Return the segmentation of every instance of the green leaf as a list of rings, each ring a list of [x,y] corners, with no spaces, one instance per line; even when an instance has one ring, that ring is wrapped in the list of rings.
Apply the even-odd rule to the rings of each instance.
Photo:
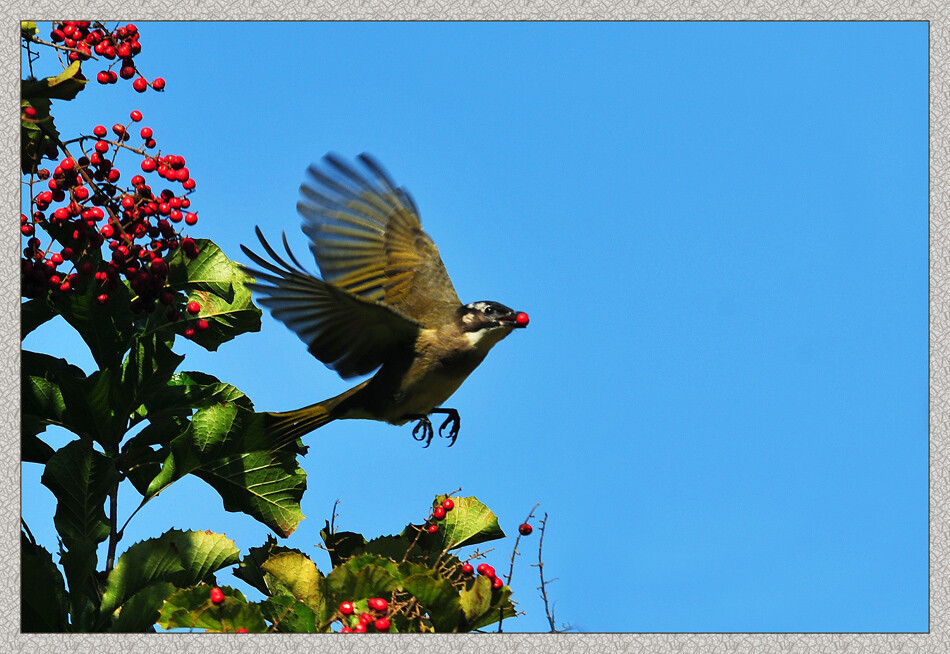
[[[60,562],[64,571],[69,593],[71,620],[73,631],[88,631],[92,629],[94,616],[96,609],[90,599],[98,594],[97,576],[96,571],[98,563],[96,543],[87,540],[77,542],[67,551],[60,551]]]
[[[179,587],[187,587],[203,581],[211,581],[215,571],[238,562],[239,552],[233,541],[222,535],[209,532],[183,531],[173,529],[159,537],[142,541],[131,546],[119,559],[108,577],[101,607],[102,616],[107,616],[120,607],[131,597],[153,583],[160,582],[169,582]]]
[[[514,608],[510,601],[511,590],[507,586],[497,589],[492,589],[492,580],[484,576],[480,576],[465,583],[466,587],[460,594],[460,604],[466,623],[461,629],[465,631],[471,631],[496,622],[503,617],[512,617],[516,615]]]
[[[72,100],[84,87],[87,82],[81,75],[81,65],[80,61],[75,61],[55,77],[50,77],[40,80],[22,80],[21,87],[21,99],[32,100],[39,98],[67,100]]]
[[[311,559],[300,552],[283,552],[274,555],[262,564],[261,568],[265,575],[265,581],[272,594],[289,594],[312,609],[315,615],[321,617],[327,614],[326,587],[325,579]]]
[[[145,398],[164,391],[174,371],[184,358],[184,355],[177,355],[170,348],[170,343],[166,336],[156,333],[135,337],[128,355],[122,364],[119,382],[119,390],[128,406],[137,407]]]
[[[330,522],[326,520],[325,527],[320,533],[329,554],[332,566],[336,567],[341,564],[347,559],[364,552],[367,541],[362,535],[354,532],[330,532]]]
[[[44,425],[33,416],[21,416],[21,461],[45,465],[54,452],[53,448],[43,441],[36,435],[46,429]]]
[[[99,291],[95,284],[89,284],[82,293],[73,293],[60,296],[53,306],[77,332],[89,348],[100,370],[118,368],[125,353],[130,349],[133,333],[129,294],[126,285],[120,285],[109,293],[109,302],[104,305],[99,304],[97,298]]]
[[[439,529],[437,533],[448,550],[506,537],[504,533],[499,526],[497,518],[489,508],[474,497],[460,497],[454,499],[455,505],[453,510],[447,512],[445,519],[439,522]],[[438,496],[432,506],[439,505],[446,496]]]
[[[144,632],[153,627],[158,621],[161,610],[166,600],[178,590],[171,582],[157,582],[147,586],[130,597],[122,606],[113,622],[107,630],[114,633]]]
[[[168,286],[174,290],[183,290],[189,293],[188,302],[197,301],[202,309],[196,317],[208,320],[209,328],[204,331],[196,331],[193,341],[213,352],[222,344],[245,332],[259,331],[261,323],[261,310],[253,304],[250,291],[244,284],[249,278],[235,263],[228,259],[217,245],[206,239],[195,239],[200,253],[195,259],[189,259],[180,248],[169,261]]]
[[[35,117],[28,117],[21,111],[21,169],[24,174],[30,174],[36,171],[48,150],[57,148],[59,133],[54,124],[50,114],[51,102],[49,98],[37,97],[37,98],[21,100],[21,109],[32,107],[36,112]]]
[[[268,442],[264,433],[261,415],[254,413],[251,403],[242,395],[238,400],[209,406],[196,412],[189,426],[182,435],[173,439],[160,474],[155,477],[145,495],[150,498],[186,474],[194,474],[212,486],[222,498],[226,510],[245,513],[264,523],[280,535],[287,536],[294,531],[303,517],[299,504],[306,486],[306,474],[297,462],[298,443],[273,444]]]
[[[66,401],[60,386],[60,380],[67,379],[76,385],[83,383],[86,378],[85,374],[80,368],[70,365],[65,360],[26,350],[21,350],[21,397],[22,415],[34,418],[37,422],[30,425],[30,430],[39,433],[49,424],[64,426],[68,423]],[[24,424],[24,433],[28,425]]]
[[[110,527],[103,507],[110,491],[118,486],[119,478],[110,457],[95,450],[89,440],[77,440],[69,443],[51,456],[41,479],[42,484],[51,490],[57,501],[54,524],[66,548],[73,549],[77,544],[101,542],[110,534]]]
[[[351,568],[349,562],[334,569],[326,578],[327,586],[335,600],[359,600],[377,596],[390,592],[398,587],[397,579],[384,567],[384,560],[380,559],[374,564],[366,564],[356,570]]]
[[[29,40],[33,37],[38,33],[38,29],[35,22],[31,21],[21,21],[21,37]]]
[[[265,580],[265,574],[262,568],[263,564],[274,555],[287,552],[300,553],[300,551],[279,544],[272,534],[268,536],[263,546],[250,548],[247,555],[241,560],[238,569],[234,572],[234,576],[244,581],[265,595],[270,594],[271,590]]]
[[[441,578],[433,569],[423,573],[415,574],[406,578],[403,582],[403,589],[415,596],[419,604],[428,614],[433,626],[437,632],[452,632],[458,630],[461,615],[459,591],[448,581]]]
[[[21,341],[30,333],[38,327],[56,316],[56,312],[50,303],[44,298],[36,298],[20,304],[21,316]]]
[[[42,547],[29,542],[25,537],[21,537],[21,632],[63,632],[67,630],[68,620],[68,604],[64,581],[49,552]]]
[[[173,594],[165,603],[161,611],[159,623],[164,629],[182,628],[206,630],[212,632],[233,632],[242,627],[253,633],[265,632],[267,628],[259,605],[247,603],[246,599],[240,591],[226,586],[221,588],[226,600],[219,606],[215,606],[210,599],[210,586],[202,585],[194,588],[183,589]]]
[[[288,594],[279,594],[265,600],[260,606],[264,618],[272,623],[275,630],[279,632],[292,633],[316,633],[320,628],[322,622],[312,608]],[[320,631],[326,632],[330,630],[328,625]]]

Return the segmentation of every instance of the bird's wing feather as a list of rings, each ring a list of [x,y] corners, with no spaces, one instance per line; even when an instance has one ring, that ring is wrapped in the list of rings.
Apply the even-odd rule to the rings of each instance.
[[[311,249],[325,281],[338,288],[367,300],[380,301],[428,327],[442,318],[444,307],[461,304],[434,243],[422,229],[416,204],[404,189],[398,188],[376,162],[364,154],[358,158],[366,172],[358,171],[335,155],[326,155],[325,166],[312,165],[308,170],[309,178],[301,187],[302,198],[297,206],[304,220],[303,230],[312,239]]]
[[[422,325],[391,307],[344,291],[309,274],[299,263],[290,250],[285,235],[284,246],[293,265],[284,260],[266,241],[260,229],[256,228],[258,238],[273,262],[269,261],[242,245],[243,252],[264,270],[243,269],[257,280],[247,285],[261,295],[259,302],[271,309],[271,314],[297,334],[308,346],[309,351],[318,359],[345,378],[369,373],[382,365],[392,350],[412,347]]]

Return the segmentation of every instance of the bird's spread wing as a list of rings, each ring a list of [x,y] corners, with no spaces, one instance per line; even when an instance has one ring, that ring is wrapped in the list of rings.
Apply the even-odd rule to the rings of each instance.
[[[264,270],[243,269],[257,281],[248,285],[262,296],[259,301],[271,309],[271,314],[291,329],[306,343],[314,356],[345,378],[370,373],[384,363],[388,353],[394,348],[411,348],[422,326],[418,322],[383,304],[346,292],[307,273],[292,254],[285,236],[284,246],[293,265],[282,259],[266,241],[260,229],[256,228],[257,235],[273,263],[242,245],[243,252]]]
[[[365,154],[358,158],[365,171],[360,172],[335,155],[326,155],[325,166],[312,165],[308,170],[309,178],[301,187],[302,198],[297,209],[304,219],[303,231],[312,239],[311,249],[325,281],[338,288],[368,300],[382,302],[423,325],[430,326],[441,317],[440,309],[448,305],[457,306],[460,302],[434,243],[422,229],[417,209],[412,199],[404,189],[397,187],[377,163]]]

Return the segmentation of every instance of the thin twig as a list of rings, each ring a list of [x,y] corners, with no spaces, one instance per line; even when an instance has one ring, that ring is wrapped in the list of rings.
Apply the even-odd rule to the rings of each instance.
[[[540,522],[539,529],[540,533],[538,555],[538,562],[536,565],[539,570],[540,584],[539,588],[544,603],[546,615],[551,629],[551,633],[557,633],[553,612],[549,607],[549,604],[546,589],[546,585],[543,574],[543,562],[542,557],[543,539],[545,531],[548,515],[545,511],[544,517]]]
[[[517,549],[520,542],[521,534],[519,525],[519,533],[516,538],[510,559],[510,568],[507,576],[506,585],[510,586],[513,573],[516,556],[520,554]],[[540,503],[536,503],[524,520],[522,524],[528,523],[533,516],[535,511],[538,507]],[[502,606],[499,616],[498,633],[502,633],[502,623],[504,619],[504,609]]]

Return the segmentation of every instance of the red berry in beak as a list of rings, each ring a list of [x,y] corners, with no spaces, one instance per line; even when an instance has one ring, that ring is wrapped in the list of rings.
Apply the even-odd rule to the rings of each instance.
[[[529,322],[529,317],[527,313],[523,312],[518,312],[515,318],[516,325],[522,327],[526,326]]]

